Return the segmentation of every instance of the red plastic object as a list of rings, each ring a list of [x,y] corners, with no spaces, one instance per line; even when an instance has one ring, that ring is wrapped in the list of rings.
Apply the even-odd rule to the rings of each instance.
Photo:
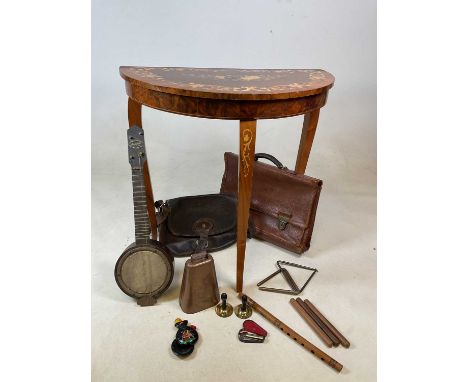
[[[267,335],[267,331],[265,330],[252,320],[245,320],[243,324],[243,328],[247,331],[264,337]]]

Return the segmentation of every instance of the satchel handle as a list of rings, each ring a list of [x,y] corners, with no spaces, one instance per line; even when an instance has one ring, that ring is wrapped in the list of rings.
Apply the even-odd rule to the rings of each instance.
[[[261,158],[269,160],[273,163],[280,169],[281,169],[285,168],[281,162],[276,158],[272,155],[265,153],[259,153],[255,154],[255,161],[256,161]]]

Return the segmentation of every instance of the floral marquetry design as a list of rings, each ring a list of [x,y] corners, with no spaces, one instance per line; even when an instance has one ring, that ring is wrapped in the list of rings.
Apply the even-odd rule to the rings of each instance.
[[[251,146],[253,135],[252,131],[249,129],[245,129],[242,134],[242,143],[241,141],[242,149],[241,148],[242,155],[242,159],[241,157],[242,165],[242,173],[244,177],[248,177],[250,170],[249,157],[251,153]]]
[[[328,72],[318,69],[226,69],[155,67],[121,67],[120,71],[122,78],[131,83],[149,89],[167,93],[196,97],[226,99],[247,99],[266,100],[295,98],[318,94],[331,88],[334,82],[334,77]]]

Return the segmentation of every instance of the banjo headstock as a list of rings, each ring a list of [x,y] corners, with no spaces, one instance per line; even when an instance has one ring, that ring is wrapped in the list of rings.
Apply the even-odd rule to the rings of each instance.
[[[127,131],[128,148],[129,162],[132,168],[142,168],[146,160],[146,154],[144,138],[144,133],[143,129],[137,126],[131,126]]]

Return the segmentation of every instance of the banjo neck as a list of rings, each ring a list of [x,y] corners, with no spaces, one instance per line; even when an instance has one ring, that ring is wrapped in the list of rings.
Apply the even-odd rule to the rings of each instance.
[[[138,244],[147,244],[149,240],[150,230],[149,217],[148,217],[146,193],[145,188],[143,173],[142,169],[136,169],[132,168],[133,201],[134,207],[135,238],[135,242]]]
[[[146,154],[143,129],[137,126],[132,126],[127,130],[129,160],[132,171],[133,200],[134,208],[135,240],[136,244],[148,244],[150,240],[150,234],[151,230],[147,208],[147,202],[143,170],[146,159]]]

